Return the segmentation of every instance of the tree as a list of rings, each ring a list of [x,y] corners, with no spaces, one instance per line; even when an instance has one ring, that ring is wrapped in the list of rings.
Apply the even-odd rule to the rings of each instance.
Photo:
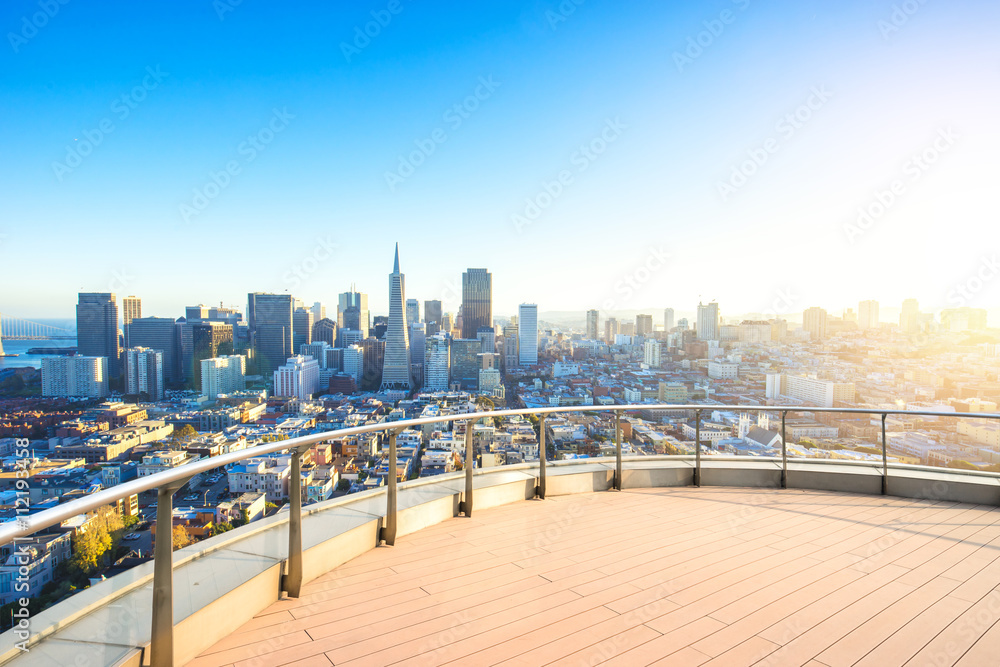
[[[124,528],[124,523],[121,517],[113,510],[108,507],[97,512],[85,526],[78,530],[73,539],[73,549],[74,553],[71,562],[75,569],[85,574],[90,574],[104,565],[108,554],[116,547],[119,542]]]
[[[235,528],[233,524],[228,522],[226,522],[217,524],[213,527],[212,534],[216,535],[230,531]]]
[[[195,541],[185,528],[184,526],[180,525],[174,526],[172,531],[173,545],[173,550],[177,550],[193,544]]]
[[[350,488],[351,484],[350,480],[345,479],[341,479],[337,485],[337,491],[347,492]]]
[[[197,432],[190,424],[186,425],[179,431],[175,433],[175,439],[188,439],[197,436]]]
[[[980,468],[967,461],[963,460],[957,460],[957,459],[949,462],[946,467],[953,469],[970,470],[979,470]]]

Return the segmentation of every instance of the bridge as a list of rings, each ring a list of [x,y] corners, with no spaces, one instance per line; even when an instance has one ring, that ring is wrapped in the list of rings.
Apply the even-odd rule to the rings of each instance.
[[[9,340],[34,340],[57,339],[76,339],[76,334],[68,329],[44,324],[20,318],[14,317],[4,313],[0,313],[0,339]],[[0,354],[2,354],[2,348],[0,348]]]

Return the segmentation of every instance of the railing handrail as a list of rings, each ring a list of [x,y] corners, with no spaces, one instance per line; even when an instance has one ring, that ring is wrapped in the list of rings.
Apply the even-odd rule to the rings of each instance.
[[[123,498],[191,478],[197,474],[249,459],[351,436],[446,422],[470,420],[474,422],[484,418],[581,412],[624,412],[648,410],[669,411],[777,412],[793,412],[950,417],[977,419],[1000,419],[1000,413],[943,412],[937,411],[914,411],[898,409],[836,408],[797,406],[736,406],[704,404],[629,404],[615,405],[560,406],[540,408],[523,408],[471,413],[460,413],[404,420],[386,421],[302,436],[260,445],[182,465],[175,468],[110,487],[81,498],[0,525],[0,546],[7,545],[16,539],[30,535],[78,515],[103,507]]]

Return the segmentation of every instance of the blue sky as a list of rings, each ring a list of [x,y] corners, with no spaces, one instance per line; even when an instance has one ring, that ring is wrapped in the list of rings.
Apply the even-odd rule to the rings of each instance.
[[[996,159],[1000,142],[995,116],[1000,100],[1000,7],[994,2],[917,2],[829,2],[483,2],[465,5],[419,0],[344,3],[243,1],[58,3],[10,1],[0,11],[5,41],[0,47],[0,175],[6,202],[0,224],[0,310],[27,318],[70,315],[79,289],[139,295],[147,314],[178,317],[184,304],[223,302],[244,307],[247,291],[283,291],[329,304],[352,283],[370,294],[373,311],[385,311],[393,243],[398,241],[409,298],[441,299],[454,311],[463,269],[484,266],[494,273],[495,313],[511,315],[522,301],[550,310],[693,308],[699,298],[719,300],[723,314],[771,310],[779,295],[791,293],[790,313],[816,304],[835,310],[875,297],[888,307],[914,296],[927,308],[958,305],[955,289],[968,283],[997,247]],[[1000,302],[1000,277],[963,297],[965,304],[991,308]],[[880,196],[886,211],[861,228],[857,209],[877,210]],[[372,38],[354,41],[367,26]]]

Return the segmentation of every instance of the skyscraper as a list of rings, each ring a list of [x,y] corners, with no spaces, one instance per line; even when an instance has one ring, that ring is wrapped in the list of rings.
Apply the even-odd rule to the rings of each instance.
[[[297,308],[293,314],[293,351],[297,352],[302,344],[308,344],[312,342],[312,330],[315,320],[312,310],[304,308]]]
[[[859,303],[858,325],[862,330],[875,329],[879,328],[879,303],[875,300],[866,300]]]
[[[457,385],[463,390],[474,391],[478,389],[479,369],[479,357],[481,346],[479,339],[452,339],[451,344],[451,359],[450,384]]]
[[[495,342],[496,334],[493,327],[481,327],[477,333],[477,337],[480,341],[481,345],[481,352],[486,353],[495,353]]]
[[[520,304],[518,317],[519,325],[519,365],[524,366],[536,365],[538,361],[538,335],[537,304]]]
[[[415,387],[420,385],[424,376],[424,358],[426,333],[425,328],[425,324],[421,322],[414,322],[409,325],[409,335],[411,378]]]
[[[476,269],[470,268],[463,274],[462,285],[462,339],[473,339],[477,337],[478,330],[482,327],[492,327],[492,274],[486,269]]]
[[[827,333],[827,311],[818,307],[812,307],[805,310],[803,314],[803,327],[810,335],[811,339],[816,340],[821,340],[825,338]]]
[[[674,310],[671,308],[666,308],[664,311],[664,329],[668,332],[674,328]]]
[[[337,335],[337,323],[327,318],[323,318],[313,323],[312,334],[312,338],[313,342],[326,342],[334,347]]]
[[[79,293],[76,310],[77,320],[78,352],[80,356],[107,357],[108,376],[113,379],[120,377],[120,351],[118,331],[118,311],[115,293]]]
[[[700,340],[719,340],[719,308],[717,302],[712,302],[708,304],[699,303],[697,310],[697,335]]]
[[[589,340],[598,340],[599,336],[599,310],[588,310],[586,316],[586,321],[585,338]]]
[[[351,291],[339,294],[338,299],[338,317],[337,322],[338,328],[361,331],[361,339],[369,337],[371,324],[368,306],[368,294],[354,291],[354,287],[352,284]]]
[[[123,328],[125,344],[126,348],[130,347],[129,334],[128,326],[134,319],[141,318],[141,299],[134,296],[123,297],[122,305],[123,309]]]
[[[250,342],[254,350],[258,373],[266,377],[272,376],[275,370],[293,355],[293,321],[294,301],[291,295],[259,293],[249,293],[248,298],[248,321],[250,332]]]
[[[419,310],[419,301],[416,299],[406,299],[406,323],[411,324],[420,321]]]
[[[130,342],[133,347],[143,347],[162,352],[163,370],[164,379],[168,382],[174,382],[178,380],[177,355],[177,337],[174,320],[170,318],[150,317],[132,319],[125,327],[126,340]]]
[[[313,305],[311,309],[312,310],[314,322],[317,322],[325,318],[326,318],[326,307],[322,303],[317,301]]]
[[[398,392],[408,393],[412,388],[410,369],[409,338],[404,309],[405,299],[405,276],[399,270],[398,242],[395,249],[394,268],[389,277],[389,315],[385,338],[385,353],[382,371],[382,378],[379,393]]]
[[[426,329],[427,336],[432,336],[438,331],[442,329],[442,306],[440,300],[424,300],[424,322],[429,325],[434,324],[434,326],[428,326]]]
[[[609,344],[614,344],[616,337],[620,332],[620,328],[618,320],[615,318],[610,317],[605,319],[605,341]]]

